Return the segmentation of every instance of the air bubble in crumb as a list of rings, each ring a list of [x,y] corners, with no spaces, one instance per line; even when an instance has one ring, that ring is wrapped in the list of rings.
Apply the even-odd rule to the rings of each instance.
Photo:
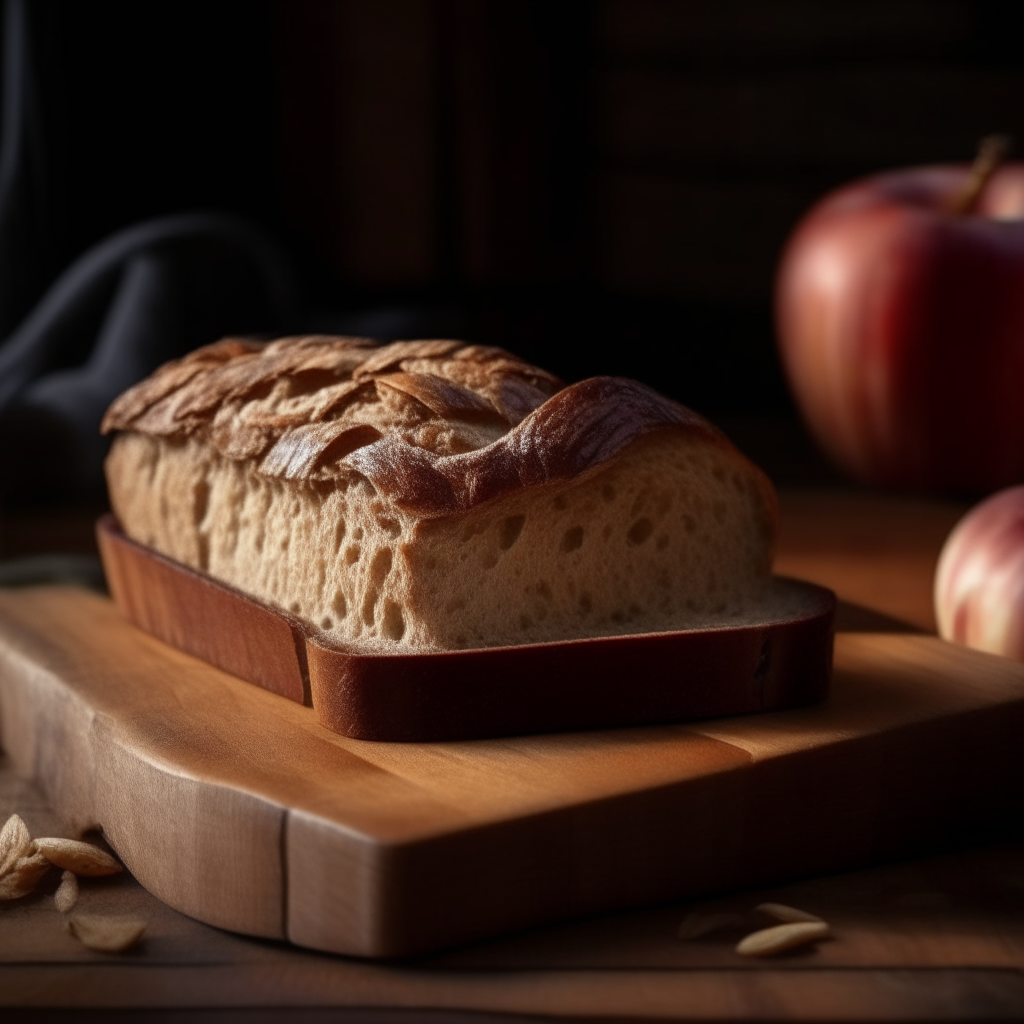
[[[382,632],[385,637],[396,642],[401,640],[405,631],[405,623],[401,608],[396,602],[390,600],[385,603],[382,625]]]
[[[197,526],[201,524],[205,518],[208,509],[210,493],[210,485],[204,480],[200,480],[194,485],[193,492],[193,515],[194,521]]]
[[[374,625],[374,611],[379,594],[376,588],[371,586],[367,590],[364,596],[362,607],[362,620],[368,626]]]
[[[504,518],[499,527],[499,545],[502,550],[508,550],[518,541],[526,520],[526,515],[515,515]]]
[[[376,552],[372,560],[370,570],[370,575],[371,585],[375,586],[379,586],[391,570],[393,559],[393,551],[388,547],[383,547]]]
[[[574,551],[581,547],[584,535],[584,528],[581,526],[575,526],[566,531],[562,539],[561,546],[561,550],[566,553]]]
[[[644,543],[653,531],[653,525],[650,519],[643,517],[634,522],[630,528],[627,535],[630,542],[638,545]]]

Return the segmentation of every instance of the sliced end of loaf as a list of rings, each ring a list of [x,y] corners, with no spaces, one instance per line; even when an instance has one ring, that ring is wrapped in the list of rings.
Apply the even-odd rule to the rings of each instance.
[[[664,431],[635,442],[615,460],[583,480],[549,485],[489,503],[470,515],[425,521],[403,550],[409,581],[404,602],[420,629],[421,642],[445,649],[676,629],[743,616],[769,579],[775,523],[760,473],[730,449],[702,435]]]
[[[108,462],[111,499],[116,514],[132,538],[304,619],[336,643],[421,649],[456,649],[687,628],[744,619],[761,600],[769,578],[775,511],[763,476],[732,449],[705,435],[662,431],[641,438],[612,461],[580,479],[529,488],[457,515],[422,520],[385,503],[366,479],[353,472],[329,487],[267,479],[245,464],[224,459],[197,442],[174,442],[131,433],[118,436]]]

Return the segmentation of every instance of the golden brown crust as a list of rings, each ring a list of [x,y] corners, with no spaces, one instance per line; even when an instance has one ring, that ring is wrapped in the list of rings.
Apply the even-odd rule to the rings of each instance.
[[[261,475],[295,481],[329,480],[354,471],[366,477],[385,498],[422,518],[456,514],[513,491],[577,477],[607,462],[644,435],[666,430],[696,432],[731,450],[729,442],[703,418],[635,381],[610,377],[592,378],[563,389],[559,380],[499,349],[446,340],[407,341],[378,346],[368,339],[315,337],[284,338],[268,344],[230,339],[208,346],[164,367],[114,401],[104,420],[103,431],[128,430],[170,439],[199,438],[229,460],[249,460]],[[770,484],[754,469],[771,507],[774,503]]]
[[[400,436],[390,435],[351,451],[344,461],[370,480],[379,493],[398,506],[426,518],[455,514],[518,490],[576,478],[608,462],[635,441],[659,431],[672,430],[700,434],[732,452],[736,459],[747,462],[721,433],[700,415],[666,398],[640,382],[616,377],[593,377],[563,389],[492,444],[470,452],[443,456],[411,445]],[[751,465],[768,506],[774,508],[774,493],[767,479]]]
[[[440,455],[470,450],[497,438],[561,388],[560,380],[500,350],[451,340],[407,341],[380,346],[368,339],[313,336],[282,339],[266,344],[231,338],[200,349],[157,370],[155,374],[116,399],[104,418],[102,431],[129,430],[174,440],[197,436],[231,460],[260,460],[259,472],[295,479],[334,475],[326,463],[340,459],[351,450],[341,438],[364,445],[384,434],[396,433]]]

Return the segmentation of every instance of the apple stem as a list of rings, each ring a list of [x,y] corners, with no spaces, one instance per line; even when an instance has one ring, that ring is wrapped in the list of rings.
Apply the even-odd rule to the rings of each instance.
[[[978,151],[966,182],[950,204],[950,212],[955,215],[966,215],[971,213],[982,191],[992,175],[1002,163],[1011,149],[1012,141],[1008,135],[995,134],[984,137],[979,144]]]

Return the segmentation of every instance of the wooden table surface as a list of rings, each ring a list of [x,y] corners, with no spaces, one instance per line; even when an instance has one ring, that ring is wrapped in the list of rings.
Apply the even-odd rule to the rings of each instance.
[[[80,910],[128,912],[148,919],[147,937],[139,948],[121,956],[88,952],[68,935],[47,891],[0,907],[0,1003],[5,1021],[40,1021],[40,1008],[76,1008],[75,1020],[301,1020],[466,1022],[542,1017],[602,1020],[963,1020],[1024,1018],[1024,842],[1010,838],[1001,846],[940,851],[924,859],[763,889],[549,927],[388,966],[306,952],[279,943],[246,939],[195,922],[161,905],[130,877],[83,881]],[[963,509],[954,505],[844,492],[784,495],[782,541],[777,571],[827,584],[858,609],[848,613],[885,628],[934,629],[930,592],[933,565],[944,537]],[[833,925],[833,940],[765,962],[740,958],[732,950],[743,929],[714,933],[698,941],[682,942],[675,931],[691,910],[738,912],[754,928],[753,907],[768,899],[818,912]],[[35,834],[59,834],[62,827],[36,790],[0,762],[0,817],[18,811]]]

